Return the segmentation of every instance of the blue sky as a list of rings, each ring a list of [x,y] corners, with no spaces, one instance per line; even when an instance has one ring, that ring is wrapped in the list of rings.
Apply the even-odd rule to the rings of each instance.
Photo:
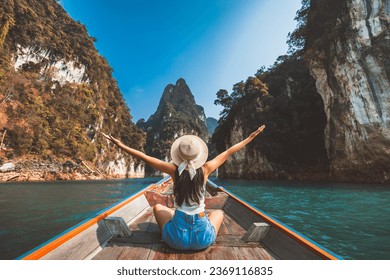
[[[296,25],[294,19],[296,12],[300,7],[300,0],[168,0],[164,1],[152,0],[63,0],[59,1],[71,17],[87,26],[89,34],[97,39],[96,48],[108,61],[114,71],[114,76],[131,111],[134,122],[141,118],[148,119],[156,110],[163,91],[167,84],[174,83],[180,78],[184,78],[191,89],[197,103],[205,108],[206,116],[218,118],[221,107],[213,105],[218,89],[225,89],[230,92],[234,84],[254,74],[263,65],[268,66],[274,63],[277,57],[287,52],[286,40],[288,32],[293,31]]]

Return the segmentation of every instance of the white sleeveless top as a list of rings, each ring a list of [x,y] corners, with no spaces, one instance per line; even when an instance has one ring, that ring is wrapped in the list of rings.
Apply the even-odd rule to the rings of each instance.
[[[185,213],[189,215],[193,215],[201,213],[205,211],[205,191],[206,193],[205,183],[203,186],[203,191],[199,200],[200,202],[198,205],[196,202],[189,200],[190,204],[188,204],[184,201],[182,205],[180,206],[179,207],[176,203],[176,201],[174,205],[176,209]]]

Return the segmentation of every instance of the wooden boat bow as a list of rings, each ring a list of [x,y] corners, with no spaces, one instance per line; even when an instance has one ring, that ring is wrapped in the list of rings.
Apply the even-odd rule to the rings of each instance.
[[[207,185],[207,193],[205,201],[207,211],[224,210],[225,216],[215,243],[203,251],[180,251],[169,248],[160,238],[160,231],[155,220],[152,209],[158,203],[173,207],[172,184],[171,178],[165,178],[159,182],[151,185],[128,198],[102,211],[98,215],[79,224],[68,230],[44,244],[20,257],[20,259],[340,259],[340,257],[305,237],[301,234],[247,203],[233,194],[209,181]]]

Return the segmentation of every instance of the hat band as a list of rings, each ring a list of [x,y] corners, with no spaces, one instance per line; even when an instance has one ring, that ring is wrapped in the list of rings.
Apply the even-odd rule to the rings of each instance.
[[[188,170],[190,177],[191,181],[192,181],[196,174],[195,162],[197,162],[200,156],[200,152],[195,159],[189,160],[184,160],[178,167],[178,172],[180,177],[181,175],[185,169],[189,169]]]

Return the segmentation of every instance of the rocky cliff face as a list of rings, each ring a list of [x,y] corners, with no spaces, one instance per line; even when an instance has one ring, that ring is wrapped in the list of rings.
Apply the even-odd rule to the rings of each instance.
[[[232,155],[218,170],[218,176],[221,178],[240,178],[245,179],[278,178],[276,169],[268,159],[264,151],[264,142],[257,141]],[[223,143],[218,143],[217,148],[218,152],[222,152],[237,143],[245,139],[250,133],[248,125],[248,120],[253,128],[255,122],[246,116],[246,109],[253,109],[251,108],[241,108],[236,113],[236,114],[230,121],[228,136],[227,134]],[[213,138],[218,139],[219,135],[217,131]]]
[[[101,176],[143,176],[143,165],[124,155],[101,137],[99,131],[112,132],[130,146],[142,149],[145,139],[144,133],[137,128],[132,121],[131,116],[112,74],[112,70],[105,59],[99,55],[94,45],[94,39],[89,36],[85,26],[71,19],[59,4],[53,0],[2,0],[0,4],[0,159],[0,166],[10,162],[15,164],[14,177],[18,176],[22,180],[40,180],[61,178],[61,173],[69,174],[69,168],[62,168],[64,162],[72,162],[72,169],[80,173],[75,178]],[[10,174],[0,173],[0,180],[8,180]],[[37,162],[41,162],[45,172],[41,171]],[[25,164],[28,160],[33,164]]]
[[[385,0],[334,0],[314,1],[304,0],[302,9],[297,13],[300,25],[290,38],[297,43],[298,51],[280,60],[272,67],[266,71],[260,70],[257,77],[268,86],[269,97],[259,98],[259,93],[254,95],[236,85],[230,96],[220,93],[219,100],[225,107],[220,124],[213,137],[217,144],[218,150],[222,150],[247,136],[254,127],[254,122],[267,124],[265,134],[234,157],[221,169],[220,176],[238,178],[268,178],[329,179],[339,181],[381,183],[390,181],[390,2]],[[249,79],[243,87],[248,87]]]
[[[219,152],[243,140],[262,124],[266,124],[265,132],[243,149],[233,155],[229,159],[219,170],[220,177],[229,178],[274,179],[326,179],[328,172],[328,163],[323,136],[323,132],[326,121],[321,98],[316,92],[315,83],[302,59],[294,57],[281,57],[275,65],[266,71],[260,70],[256,77],[251,77],[244,83],[238,83],[233,87],[233,91],[228,98],[224,97],[227,107],[227,114],[219,120],[219,124],[213,136],[213,140]]]
[[[137,122],[137,126],[143,129],[147,134],[147,139],[145,149],[146,153],[150,155],[166,161],[170,161],[170,148],[174,140],[183,135],[188,134],[197,135],[207,143],[209,136],[206,124],[206,119],[203,107],[196,105],[194,97],[184,79],[179,79],[175,85],[169,84],[164,90],[157,110],[147,121],[141,120]],[[153,169],[147,169],[147,174],[152,175],[161,175]]]
[[[307,30],[321,29],[321,32],[309,33],[306,43],[306,56],[319,93],[323,99],[327,122],[325,133],[326,148],[330,162],[331,177],[338,180],[377,182],[385,182],[390,180],[390,17],[390,2],[386,0],[352,0],[339,2],[329,1],[313,1],[308,15]],[[322,34],[328,34],[326,39],[322,38]],[[330,18],[326,13],[334,13]]]

